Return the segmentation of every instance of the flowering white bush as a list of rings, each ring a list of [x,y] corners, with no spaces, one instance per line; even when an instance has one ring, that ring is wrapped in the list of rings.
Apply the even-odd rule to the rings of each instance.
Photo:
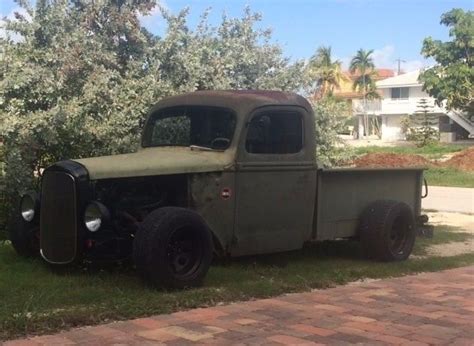
[[[26,0],[21,0],[19,4],[25,9],[12,20],[6,20],[6,30],[16,39],[0,38],[0,133],[5,151],[6,194],[10,202],[35,185],[35,172],[58,160],[132,151],[138,146],[142,126],[149,107],[165,96],[200,89],[271,89],[301,91],[310,85],[307,63],[301,61],[291,62],[283,55],[280,47],[270,42],[272,32],[254,28],[261,16],[246,9],[241,19],[224,17],[218,26],[210,26],[205,12],[195,30],[187,25],[187,9],[174,16],[162,10],[162,20],[168,25],[164,37],[154,36],[140,25],[139,17],[145,15],[156,6],[155,0],[140,0],[123,2],[109,1],[37,1],[33,9]],[[318,140],[324,142],[328,131],[321,131]],[[322,149],[326,154],[329,147]]]

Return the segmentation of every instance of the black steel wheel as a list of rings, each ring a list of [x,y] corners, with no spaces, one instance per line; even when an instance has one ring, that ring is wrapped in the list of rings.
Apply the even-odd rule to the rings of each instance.
[[[170,288],[182,288],[199,286],[207,273],[212,259],[213,248],[211,234],[203,219],[196,213],[188,209],[171,207],[164,207],[156,210],[149,214],[142,224],[135,237],[133,255],[137,270],[143,278],[154,286],[160,286]]]
[[[367,256],[376,260],[389,261],[398,261],[407,259],[412,251],[416,237],[415,220],[411,209],[406,203],[394,201],[376,201],[367,208],[362,215],[360,221],[360,240]]]
[[[401,215],[398,215],[393,222],[390,232],[390,241],[389,248],[391,253],[395,254],[399,254],[403,252],[409,239],[409,229],[408,220]]]
[[[203,247],[202,240],[193,229],[194,228],[188,226],[173,231],[170,236],[167,248],[167,253],[168,259],[171,269],[175,276],[180,277],[185,277],[191,274],[199,268],[203,254]]]

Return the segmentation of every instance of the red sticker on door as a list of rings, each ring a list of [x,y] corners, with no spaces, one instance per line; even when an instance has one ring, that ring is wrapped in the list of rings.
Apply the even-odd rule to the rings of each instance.
[[[221,192],[221,195],[222,199],[228,199],[232,196],[232,192],[230,188],[223,188]]]

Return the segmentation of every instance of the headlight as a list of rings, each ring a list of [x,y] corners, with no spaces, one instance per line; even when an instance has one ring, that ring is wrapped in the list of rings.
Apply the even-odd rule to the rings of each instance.
[[[38,209],[38,202],[36,196],[33,194],[24,194],[21,200],[20,209],[20,210],[22,218],[27,222],[32,222],[35,217],[35,215]]]
[[[102,204],[98,202],[92,202],[86,207],[84,215],[84,223],[86,228],[91,232],[95,232],[99,230],[104,223],[108,221],[109,213],[106,207]]]

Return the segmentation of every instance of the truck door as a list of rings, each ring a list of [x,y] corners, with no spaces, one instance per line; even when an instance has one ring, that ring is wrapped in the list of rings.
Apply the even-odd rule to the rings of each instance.
[[[316,181],[314,134],[314,119],[305,109],[298,107],[275,106],[261,108],[250,115],[240,140],[237,158],[236,191],[236,215],[235,219],[233,255],[255,254],[290,250],[300,248],[305,240],[309,239],[311,234],[315,199]]]

